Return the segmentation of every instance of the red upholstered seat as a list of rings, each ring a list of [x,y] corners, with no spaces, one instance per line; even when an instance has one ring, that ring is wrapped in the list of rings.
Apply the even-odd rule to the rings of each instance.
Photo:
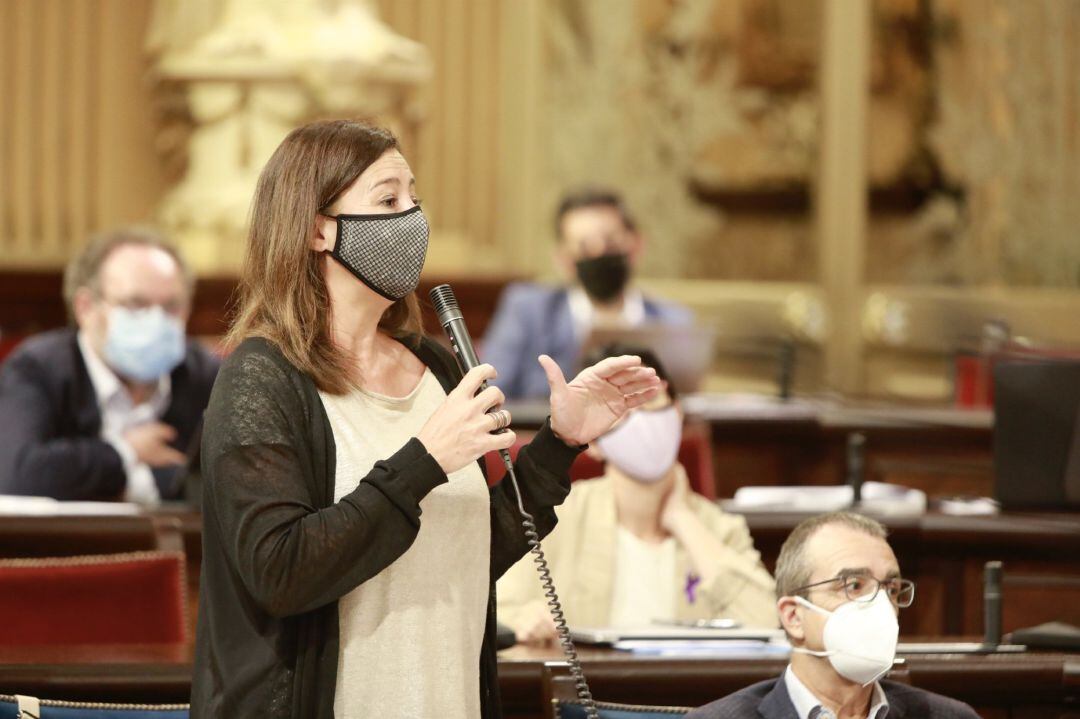
[[[689,423],[685,426],[678,457],[685,469],[692,489],[710,500],[716,500],[715,478],[713,471],[711,439],[708,426]],[[582,452],[571,467],[571,481],[599,477],[603,472],[603,463]],[[503,477],[505,470],[498,454],[493,452],[485,455],[485,463],[488,474],[489,484],[493,484]],[[511,455],[515,460],[519,449],[530,441],[531,437],[519,432],[517,441],[510,449]]]
[[[0,616],[3,620],[0,644],[19,645],[76,644],[174,643],[187,641],[188,632],[185,602],[184,555],[179,552],[138,552],[125,554],[54,558],[0,559]]]
[[[25,336],[21,334],[8,334],[0,333],[0,363],[21,343]]]

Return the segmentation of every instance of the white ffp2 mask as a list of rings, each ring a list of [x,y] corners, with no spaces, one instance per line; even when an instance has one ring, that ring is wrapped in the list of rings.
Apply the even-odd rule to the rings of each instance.
[[[659,481],[676,461],[681,440],[682,420],[675,405],[659,410],[636,410],[631,412],[623,422],[596,440],[607,461],[624,474],[639,481],[649,483]]]
[[[886,591],[880,590],[871,602],[849,601],[830,612],[799,596],[795,596],[795,601],[806,608],[828,617],[823,632],[824,651],[815,651],[793,646],[792,651],[828,658],[835,670],[842,676],[863,686],[870,684],[885,674],[894,664],[899,628],[895,609]]]

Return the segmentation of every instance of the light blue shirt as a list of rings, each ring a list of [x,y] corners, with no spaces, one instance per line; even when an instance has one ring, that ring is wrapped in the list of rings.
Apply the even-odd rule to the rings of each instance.
[[[783,676],[788,693],[799,719],[836,719],[836,715],[829,709],[825,708],[817,698],[795,674],[789,664]],[[871,697],[870,708],[866,719],[885,719],[889,709],[888,702],[880,683],[875,681]]]
[[[77,336],[78,345],[97,399],[101,416],[101,438],[113,446],[121,458],[127,479],[124,500],[151,506],[159,504],[161,499],[151,468],[139,460],[133,447],[124,438],[124,434],[128,429],[147,422],[160,421],[171,401],[171,376],[167,373],[161,376],[152,395],[143,403],[135,404],[121,381],[109,366],[96,353],[84,332],[80,331]]]

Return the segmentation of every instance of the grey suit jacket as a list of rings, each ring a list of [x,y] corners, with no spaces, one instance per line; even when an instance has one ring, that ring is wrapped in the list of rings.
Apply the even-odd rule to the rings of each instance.
[[[547,398],[549,390],[545,374],[537,361],[538,354],[547,354],[555,360],[569,379],[578,372],[580,340],[576,338],[566,288],[530,283],[513,283],[504,290],[495,313],[481,345],[480,354],[483,361],[492,364],[498,372],[498,377],[492,381],[509,399]],[[689,309],[676,304],[644,298],[646,321],[683,325],[692,324],[693,316]]]
[[[766,719],[799,719],[782,677],[775,679],[762,681],[695,710],[686,715],[686,719],[743,719],[759,717]],[[962,702],[906,685],[885,680],[881,684],[889,704],[887,719],[980,719],[972,708]]]

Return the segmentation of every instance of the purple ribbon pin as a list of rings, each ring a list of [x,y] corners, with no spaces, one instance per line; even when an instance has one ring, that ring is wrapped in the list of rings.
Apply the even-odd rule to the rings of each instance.
[[[696,590],[702,579],[697,575],[691,572],[687,576],[687,580],[685,588],[685,592],[687,597],[688,603],[693,604],[696,600]]]

